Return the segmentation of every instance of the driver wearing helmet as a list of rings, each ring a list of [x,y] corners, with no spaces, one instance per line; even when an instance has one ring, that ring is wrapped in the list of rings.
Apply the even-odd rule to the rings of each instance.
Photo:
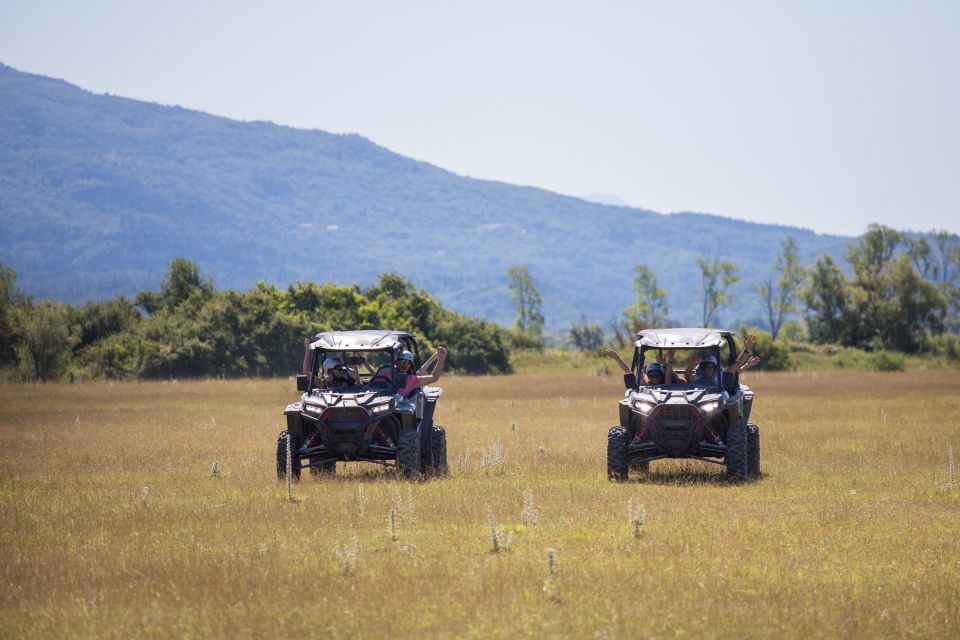
[[[322,364],[324,386],[327,388],[337,388],[358,386],[355,374],[338,358],[334,357],[327,357]]]

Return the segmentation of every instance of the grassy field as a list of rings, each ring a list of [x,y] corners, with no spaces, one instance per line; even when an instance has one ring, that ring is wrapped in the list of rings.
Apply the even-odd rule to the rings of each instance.
[[[274,447],[284,405],[296,397],[292,380],[20,386],[0,386],[0,528],[0,637],[511,637],[959,637],[960,628],[960,488],[949,485],[948,449],[960,457],[960,372],[897,374],[752,374],[749,381],[759,395],[752,414],[762,430],[764,478],[755,484],[733,485],[721,481],[720,468],[699,463],[656,463],[645,480],[612,485],[605,478],[605,436],[622,392],[617,378],[583,370],[557,377],[446,378],[438,418],[448,431],[451,478],[420,483],[404,481],[378,467],[349,465],[336,478],[295,484],[292,504],[274,472]],[[642,531],[636,536],[627,505],[643,505]],[[489,517],[496,527],[509,547],[494,553]],[[555,571],[548,571],[548,548],[554,550]]]

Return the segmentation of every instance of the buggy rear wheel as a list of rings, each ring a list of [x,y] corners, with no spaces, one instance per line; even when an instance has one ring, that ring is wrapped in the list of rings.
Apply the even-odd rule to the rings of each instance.
[[[431,435],[431,450],[428,455],[424,455],[421,460],[421,465],[424,473],[428,475],[434,475],[440,477],[448,475],[447,451],[445,433],[443,426],[433,425]]]
[[[406,478],[415,478],[419,477],[421,471],[420,440],[419,434],[414,429],[406,429],[399,434],[397,442],[397,464],[400,471]]]
[[[742,480],[746,478],[748,470],[747,465],[747,431],[746,426],[742,422],[735,425],[730,426],[727,433],[726,452],[724,461],[725,463],[727,478],[733,480]]]
[[[286,479],[288,464],[288,451],[290,458],[290,470],[292,478],[296,480],[300,479],[302,465],[300,458],[295,453],[299,445],[295,437],[289,431],[285,430],[278,435],[276,456],[277,468],[277,475],[278,479],[282,480]]]
[[[626,433],[624,427],[610,427],[608,432],[607,455],[607,466],[608,478],[610,481],[621,482],[627,480],[629,468],[626,447]]]
[[[752,480],[760,479],[761,474],[760,439],[759,428],[756,424],[747,424],[747,477]]]

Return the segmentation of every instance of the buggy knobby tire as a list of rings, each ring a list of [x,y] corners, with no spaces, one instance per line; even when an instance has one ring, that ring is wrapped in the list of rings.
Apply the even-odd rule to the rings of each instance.
[[[747,465],[747,431],[746,426],[742,422],[731,426],[728,431],[727,436],[725,460],[726,474],[728,479],[733,480],[742,480],[746,478],[748,470]]]
[[[610,428],[608,432],[607,455],[607,468],[608,478],[610,481],[621,482],[627,480],[628,476],[628,459],[626,447],[626,433],[624,428],[615,426]]]
[[[442,426],[433,425],[431,435],[431,450],[428,455],[423,456],[421,462],[424,474],[442,477],[448,475],[448,469],[445,432]]]
[[[761,474],[760,438],[759,427],[754,424],[747,424],[747,475],[749,479],[754,480],[759,479]]]
[[[295,453],[299,446],[296,438],[291,435],[289,431],[285,430],[278,435],[276,456],[277,468],[277,475],[278,479],[282,480],[286,479],[287,469],[287,462],[288,440],[292,439],[290,443],[291,461],[291,473],[294,480],[300,479],[302,465],[300,458]]]
[[[412,429],[405,429],[399,434],[397,442],[397,464],[400,471],[406,478],[418,478],[421,470],[420,467],[421,460],[420,451],[420,438],[418,433]]]

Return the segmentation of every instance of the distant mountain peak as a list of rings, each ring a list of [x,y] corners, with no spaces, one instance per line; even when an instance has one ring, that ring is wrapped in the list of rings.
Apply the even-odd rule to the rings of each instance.
[[[600,204],[614,206],[629,207],[633,206],[615,194],[599,193],[592,193],[586,195],[580,196],[581,199],[590,202]]]

